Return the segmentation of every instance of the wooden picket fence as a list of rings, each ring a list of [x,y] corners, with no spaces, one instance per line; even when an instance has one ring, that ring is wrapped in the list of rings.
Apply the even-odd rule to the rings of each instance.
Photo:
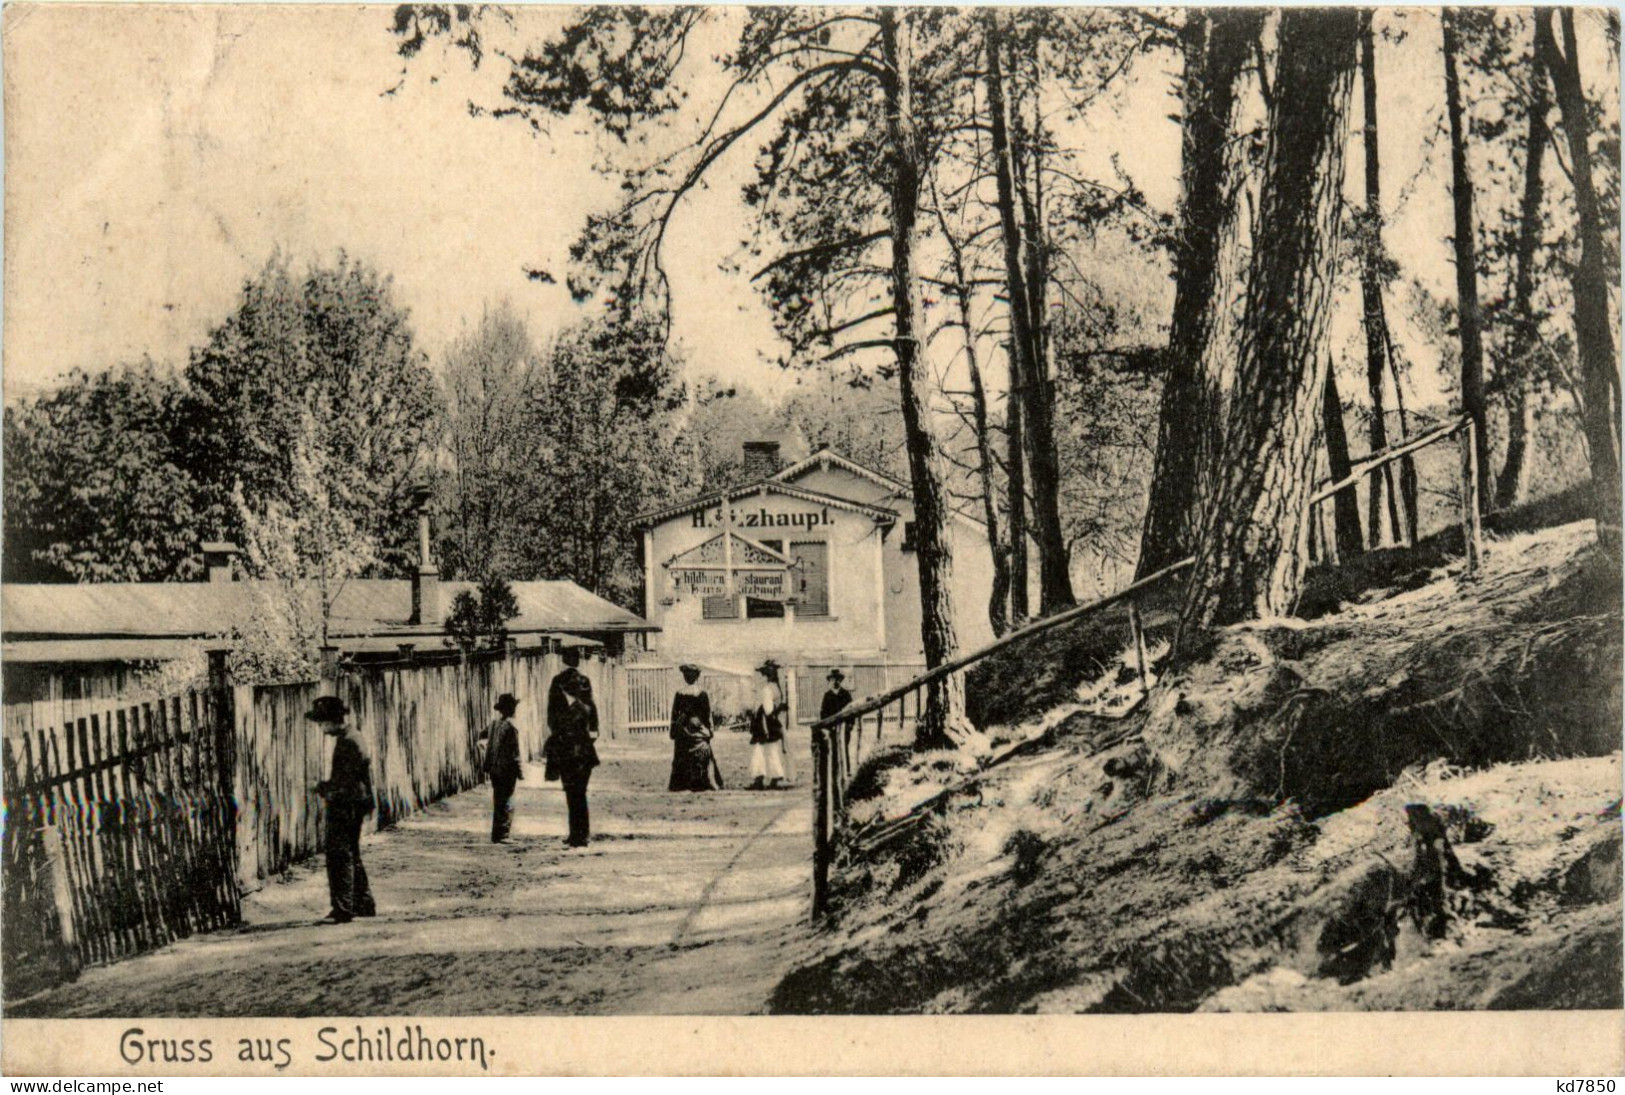
[[[508,651],[462,657],[452,653],[340,668],[324,682],[230,686],[218,658],[207,687],[185,688],[168,695],[124,695],[58,705],[55,723],[15,720],[4,740],[3,941],[5,995],[9,1000],[70,979],[82,968],[145,952],[196,932],[238,924],[243,895],[322,849],[324,814],[315,787],[330,765],[331,743],[304,717],[318,695],[338,695],[351,710],[349,721],[372,762],[379,828],[482,781],[478,734],[493,720],[496,696],[511,691],[520,701],[521,748],[533,760],[543,753],[547,689],[564,664],[556,654]],[[590,658],[580,668],[593,684],[604,734],[614,736],[624,712],[624,667]]]
[[[527,651],[506,655],[498,651],[470,656],[443,655],[348,667],[330,684],[239,685],[234,689],[238,745],[236,784],[241,811],[236,838],[240,886],[248,892],[321,850],[324,805],[313,789],[327,769],[331,747],[318,728],[303,717],[316,697],[325,692],[339,696],[351,710],[349,722],[371,761],[377,808],[373,824],[385,828],[427,805],[481,783],[479,733],[495,718],[494,700],[506,691],[521,701],[515,719],[525,756],[540,759],[546,735],[545,714],[548,687],[564,666],[558,655]],[[592,683],[604,734],[613,736],[620,722],[623,666],[587,658],[580,668]]]
[[[235,811],[232,796],[233,743],[227,691],[207,687],[172,695],[107,701],[99,712],[4,739],[5,804],[3,915],[6,995],[15,996],[73,976],[79,968],[145,951],[196,932],[236,924],[241,913],[232,852]]]

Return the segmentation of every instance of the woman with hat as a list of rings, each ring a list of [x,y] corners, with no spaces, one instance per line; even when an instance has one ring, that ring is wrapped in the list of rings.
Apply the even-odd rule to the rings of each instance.
[[[317,697],[305,718],[320,725],[323,733],[335,739],[328,779],[319,782],[314,790],[326,803],[325,853],[332,908],[322,923],[346,923],[356,917],[372,917],[376,910],[368,879],[360,858],[359,841],[362,824],[375,807],[369,760],[345,723],[349,708],[336,696]]]
[[[685,683],[675,693],[671,706],[671,724],[670,735],[674,743],[673,761],[668,790],[697,792],[722,789],[722,780],[712,751],[713,725],[709,696],[698,684],[700,669],[694,664],[683,664],[679,668]]]
[[[783,720],[787,707],[778,679],[779,664],[769,657],[757,670],[763,679],[758,706],[752,713],[750,777],[752,789],[777,788],[786,785],[791,778],[784,738]]]
[[[481,740],[488,743],[483,768],[490,777],[493,791],[493,807],[491,837],[492,843],[505,843],[511,830],[513,813],[512,800],[517,781],[523,777],[517,729],[512,719],[519,703],[512,694],[503,693],[493,707],[500,715],[481,733]]]

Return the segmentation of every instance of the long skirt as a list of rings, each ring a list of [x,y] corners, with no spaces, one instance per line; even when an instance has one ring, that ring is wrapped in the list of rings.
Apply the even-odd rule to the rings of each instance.
[[[721,777],[709,742],[702,739],[692,740],[679,740],[674,743],[673,761],[669,785],[669,791],[705,791],[722,789]]]
[[[780,741],[753,744],[750,763],[750,775],[752,779],[785,780],[789,778],[787,774],[786,755],[784,743]]]

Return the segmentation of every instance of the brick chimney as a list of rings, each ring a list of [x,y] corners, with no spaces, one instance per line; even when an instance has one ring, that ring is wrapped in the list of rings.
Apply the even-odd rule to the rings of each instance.
[[[206,580],[210,583],[230,582],[234,580],[233,560],[240,552],[236,544],[229,542],[203,542],[200,546],[206,570]]]
[[[413,489],[413,500],[418,516],[420,559],[412,578],[412,602],[409,623],[413,625],[428,625],[437,627],[442,623],[439,602],[439,573],[433,560],[430,543],[430,519],[429,504],[431,492],[427,486],[420,486]]]
[[[746,441],[743,445],[743,479],[747,484],[770,477],[780,469],[779,441]]]

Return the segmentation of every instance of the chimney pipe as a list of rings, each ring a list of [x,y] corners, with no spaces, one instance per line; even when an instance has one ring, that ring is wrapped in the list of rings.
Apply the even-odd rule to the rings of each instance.
[[[780,469],[779,441],[745,441],[743,445],[743,476],[746,483],[756,482],[770,477]]]
[[[236,544],[229,542],[203,542],[200,546],[206,570],[206,580],[210,583],[230,582],[234,580],[233,561],[240,551]]]
[[[429,504],[431,492],[427,486],[421,486],[413,489],[413,500],[418,516],[420,559],[412,577],[412,601],[409,624],[439,626],[441,622],[439,599],[439,574],[431,554]]]

